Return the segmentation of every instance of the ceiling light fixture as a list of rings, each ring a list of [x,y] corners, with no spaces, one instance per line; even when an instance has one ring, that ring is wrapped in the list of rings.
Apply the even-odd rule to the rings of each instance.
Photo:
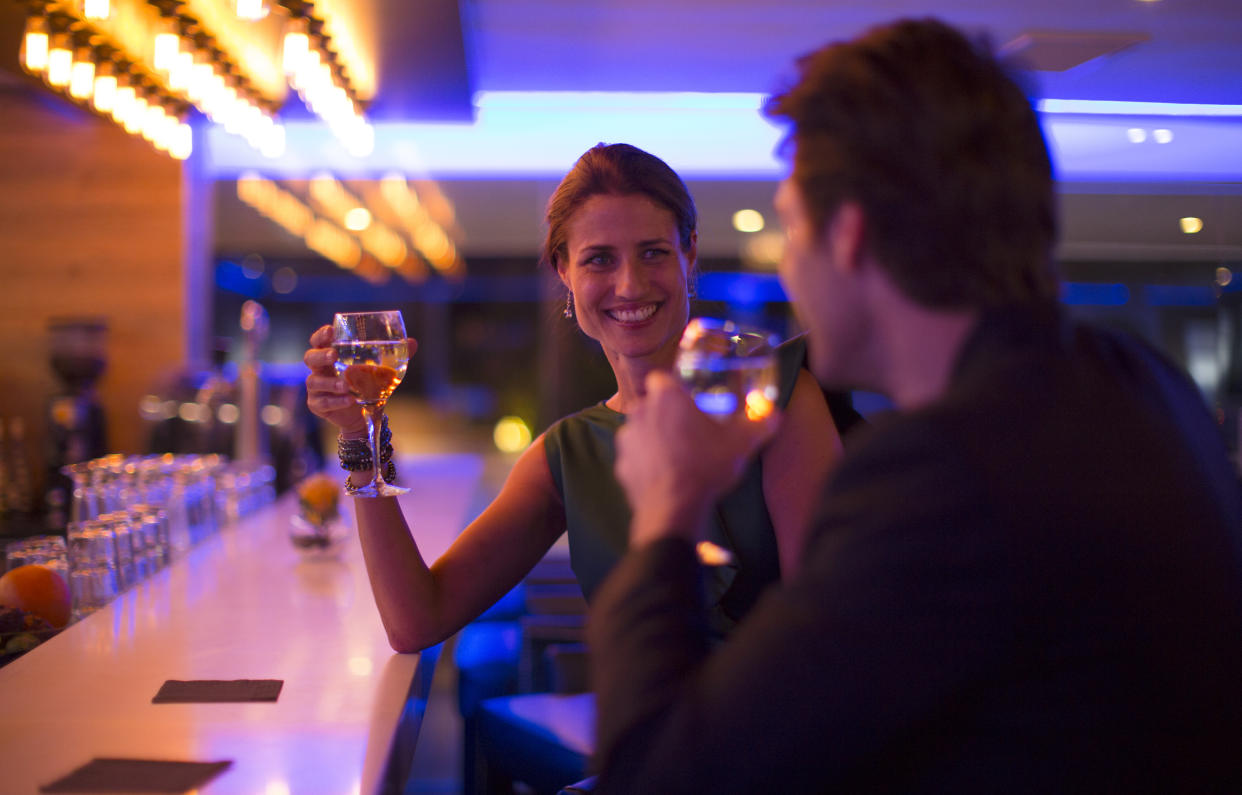
[[[732,217],[732,223],[735,230],[745,233],[753,233],[761,231],[764,227],[765,223],[763,216],[758,211],[751,209],[743,209],[734,213]]]
[[[371,225],[372,219],[371,213],[364,207],[359,206],[351,209],[346,212],[344,218],[344,224],[345,228],[351,231],[362,231],[366,229]]]
[[[309,109],[326,123],[352,156],[361,158],[370,155],[374,149],[374,130],[364,115],[362,103],[331,43],[331,38],[325,30],[324,20],[315,16],[313,6],[305,0],[280,0],[280,5],[289,15],[283,40],[282,65],[289,83]]]
[[[32,12],[26,21],[22,46],[21,61],[26,71],[33,74],[40,74],[48,68],[49,44],[49,27],[48,20],[40,14]]]
[[[111,9],[109,0],[84,0],[83,5],[83,15],[86,20],[103,20],[109,18]]]

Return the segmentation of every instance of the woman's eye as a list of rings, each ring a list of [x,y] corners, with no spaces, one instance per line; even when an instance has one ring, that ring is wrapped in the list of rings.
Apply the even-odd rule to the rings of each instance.
[[[665,248],[651,248],[644,251],[644,257],[649,260],[661,258],[669,254],[669,250]]]
[[[610,264],[611,260],[610,256],[606,254],[597,254],[587,258],[584,262],[584,265],[594,267],[604,267]]]

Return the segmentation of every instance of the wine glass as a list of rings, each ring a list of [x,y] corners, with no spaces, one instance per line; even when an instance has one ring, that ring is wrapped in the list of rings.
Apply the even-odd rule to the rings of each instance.
[[[773,413],[778,395],[775,349],[779,342],[776,336],[765,331],[726,320],[707,318],[692,318],[683,332],[675,365],[676,374],[687,387],[700,410],[722,423],[740,411],[750,420],[760,420]],[[701,562],[707,566],[730,565],[735,561],[732,551],[704,539],[697,544],[696,551]]]
[[[353,496],[375,497],[394,496],[407,493],[408,489],[385,483],[380,455],[380,436],[385,405],[392,393],[402,380],[408,367],[409,355],[406,333],[401,312],[394,310],[373,312],[339,313],[334,316],[333,348],[336,356],[335,369],[343,376],[350,391],[360,405],[367,425],[374,473],[371,483],[357,487],[350,486],[347,492]]]
[[[773,412],[778,394],[775,349],[779,342],[776,336],[764,330],[738,324],[732,321],[709,318],[693,318],[688,323],[681,338],[675,368],[680,379],[688,387],[698,409],[722,422],[741,410],[749,420],[761,420]]]

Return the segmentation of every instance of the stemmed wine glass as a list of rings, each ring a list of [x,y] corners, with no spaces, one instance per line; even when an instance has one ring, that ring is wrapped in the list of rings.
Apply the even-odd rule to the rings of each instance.
[[[406,493],[408,489],[389,484],[383,478],[380,454],[380,437],[385,406],[392,393],[402,380],[408,367],[409,353],[406,333],[401,312],[394,310],[372,312],[336,313],[333,324],[334,332],[332,346],[336,355],[335,368],[343,376],[350,391],[360,405],[366,421],[373,465],[373,479],[369,484],[347,489],[351,496],[377,497],[395,496]]]
[[[747,419],[757,421],[769,416],[774,410],[778,394],[778,370],[775,353],[779,341],[776,336],[760,329],[739,324],[732,321],[700,317],[691,319],[683,332],[674,369],[682,383],[686,384],[699,410],[722,422],[742,411]],[[696,549],[700,562],[710,566],[734,564],[733,552],[709,541],[699,541]]]
[[[741,325],[732,321],[707,318],[692,318],[685,329],[680,342],[675,368],[679,377],[688,388],[700,410],[722,421],[742,410],[750,420],[762,420],[773,412],[778,393],[775,351],[779,341],[775,335],[757,328]]]

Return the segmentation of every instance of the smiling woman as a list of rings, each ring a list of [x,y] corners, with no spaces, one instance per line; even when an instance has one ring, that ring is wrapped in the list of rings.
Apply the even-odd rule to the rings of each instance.
[[[548,205],[544,263],[556,270],[570,292],[567,307],[583,332],[602,344],[618,384],[612,398],[556,422],[521,454],[495,500],[459,537],[453,547],[431,565],[425,563],[395,500],[357,500],[356,516],[376,601],[394,649],[416,651],[449,637],[516,585],[567,530],[571,561],[587,599],[627,548],[630,511],[612,472],[614,433],[641,396],[647,372],[671,369],[689,313],[689,286],[696,261],[697,217],[694,202],[680,177],[660,159],[631,145],[600,145],[584,154],[558,187]],[[785,416],[779,433],[747,471],[741,485],[721,503],[707,538],[732,552],[738,567],[714,570],[711,598],[715,631],[721,638],[750,607],[765,586],[796,568],[814,492],[840,455],[840,441],[821,392],[803,367],[804,349],[793,344],[782,351],[779,404]],[[313,372],[307,380],[309,407],[350,434],[364,427],[358,409],[332,366],[331,329],[317,330],[305,359]]]

